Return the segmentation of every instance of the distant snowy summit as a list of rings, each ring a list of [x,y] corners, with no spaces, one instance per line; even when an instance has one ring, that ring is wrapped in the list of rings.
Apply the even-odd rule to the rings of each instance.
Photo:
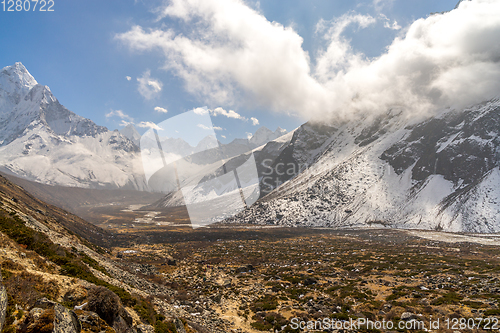
[[[253,136],[249,139],[249,143],[255,146],[256,147],[258,147],[268,142],[276,139],[288,133],[287,132],[287,131],[279,127],[273,132],[267,128],[263,126],[258,129]]]
[[[274,132],[262,125],[251,137],[246,139],[238,138],[226,144],[219,142],[212,136],[208,136],[203,139],[194,147],[181,138],[162,138],[161,141],[162,148],[165,153],[173,153],[185,156],[197,153],[201,153],[212,147],[217,146],[225,152],[227,152],[226,157],[231,157],[254,149],[278,138],[288,133],[285,129],[278,127]],[[119,131],[123,135],[129,139],[140,148],[140,140],[141,136],[133,124],[129,124]]]
[[[140,145],[140,140],[141,136],[133,124],[129,124],[119,131],[121,132],[120,133],[132,141],[135,145],[139,147]]]
[[[38,84],[36,80],[31,76],[23,65],[19,61],[12,66],[9,66],[2,69],[0,73],[0,117],[4,112],[8,112],[14,108],[20,101],[34,86]]]

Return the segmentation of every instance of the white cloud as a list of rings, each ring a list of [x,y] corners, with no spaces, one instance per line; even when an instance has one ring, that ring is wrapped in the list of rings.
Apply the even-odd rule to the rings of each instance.
[[[206,114],[210,111],[205,107],[200,107],[196,108],[192,110],[195,114],[202,115]]]
[[[244,97],[245,102],[268,106],[276,110],[289,110],[317,108],[325,102],[324,88],[310,76],[309,55],[301,48],[303,40],[291,27],[285,27],[276,22],[269,22],[263,15],[245,5],[242,0],[174,0],[162,10],[163,15],[179,19],[190,25],[192,33],[183,34],[177,33],[172,30],[146,29],[136,25],[130,31],[116,36],[135,50],[161,50],[165,56],[165,69],[172,70],[185,81],[186,88],[189,92],[203,97],[206,101],[222,104],[233,104]]]
[[[199,124],[196,126],[205,130],[209,130],[213,129],[215,131],[219,131],[223,130],[223,128],[218,126],[214,126],[210,127],[202,124]]]
[[[391,25],[389,22],[385,22],[384,25],[384,27],[389,29],[396,30],[400,30],[402,28],[398,23],[395,19]]]
[[[252,123],[254,126],[259,125],[259,120],[257,118],[253,117],[249,118],[251,119]]]
[[[381,13],[380,12],[379,16],[384,22],[384,27],[388,29],[395,30],[399,30],[403,28],[398,24],[399,23],[395,20],[391,23],[389,18],[385,15]]]
[[[195,113],[199,115],[203,115],[209,113],[213,116],[215,117],[219,115],[226,116],[224,117],[235,119],[246,121],[248,119],[242,116],[238,113],[232,110],[228,111],[220,107],[218,107],[214,109],[209,109],[205,106],[203,107],[199,107],[192,110]]]
[[[348,117],[359,112],[384,112],[391,108],[399,107],[416,114],[445,107],[458,107],[488,99],[497,94],[500,81],[500,2],[495,0],[463,1],[457,9],[418,20],[405,29],[405,33],[398,36],[381,56],[369,59],[362,54],[354,52],[349,42],[341,35],[348,25],[355,24],[363,29],[377,20],[371,16],[349,13],[331,22],[322,21],[318,31],[326,31],[327,47],[314,54],[314,69],[310,56],[302,47],[302,39],[293,28],[269,21],[260,13],[246,5],[243,0],[173,0],[161,10],[162,15],[178,19],[190,27],[189,32],[180,33],[173,29],[159,28],[150,29],[137,26],[117,37],[135,50],[160,50],[165,56],[165,69],[170,70],[183,79],[187,90],[206,101],[230,105],[240,101],[264,106],[277,111],[301,113],[306,118]],[[373,6],[388,6],[393,1],[375,0]],[[389,28],[399,28],[398,23],[389,23]]]
[[[166,109],[158,106],[154,108],[154,110],[160,113],[166,113],[169,111]]]
[[[130,122],[122,119],[119,124],[119,126],[125,127],[131,124],[133,124],[133,122]]]
[[[138,91],[144,98],[148,100],[153,98],[157,96],[161,91],[163,86],[162,82],[157,79],[151,78],[150,70],[146,70],[140,78],[137,78],[138,84]]]
[[[199,124],[196,126],[205,130],[211,130],[211,127],[201,124]]]
[[[248,132],[246,132],[247,139],[251,139],[253,136],[253,134]]]
[[[384,8],[387,7],[391,7],[393,4],[395,0],[373,0],[373,4],[374,8],[378,11],[380,11]]]
[[[373,60],[368,60],[348,52],[343,57],[348,60],[348,65],[325,82],[338,101],[338,106],[356,110],[384,111],[397,106],[419,114],[450,106],[459,108],[469,104],[483,101],[490,98],[497,93],[500,82],[500,46],[496,41],[500,39],[500,1],[479,0],[471,2],[463,2],[458,9],[442,14],[433,15],[425,19],[419,19],[412,24],[404,35],[395,39],[385,54]]]
[[[238,119],[242,120],[246,120],[246,118],[241,116],[241,115],[232,110],[227,111],[220,107],[211,110],[211,115],[215,116],[220,115],[222,115],[228,118]]]
[[[131,81],[132,78],[129,76],[124,77],[128,80],[126,81]]]
[[[316,78],[323,82],[334,80],[344,68],[354,65],[363,61],[363,55],[354,53],[348,39],[344,38],[342,34],[347,27],[354,24],[362,28],[366,28],[376,22],[376,19],[369,15],[363,15],[359,14],[347,13],[327,24],[325,21],[320,21],[317,26],[316,31],[321,32],[325,30],[324,38],[330,42],[326,49],[319,52],[316,68]],[[326,27],[330,25],[328,29]]]
[[[133,123],[133,118],[130,116],[126,114],[121,110],[112,110],[104,116],[107,118],[116,117],[122,118],[120,119],[125,120],[127,121],[127,124],[132,123]]]
[[[222,138],[226,139],[226,136],[225,135],[221,135]]]
[[[497,94],[500,81],[500,47],[495,41],[500,39],[500,2],[489,0],[465,1],[456,9],[446,13],[432,15],[427,18],[417,20],[407,28],[406,32],[395,39],[384,54],[374,59],[368,59],[362,55],[354,53],[346,40],[333,38],[328,48],[337,51],[321,53],[315,73],[320,82],[331,92],[331,96],[336,102],[332,110],[336,115],[347,116],[356,112],[384,112],[392,108],[398,108],[415,115],[426,115],[446,107],[458,108],[486,100]]]
[[[147,121],[143,121],[137,124],[135,124],[134,119],[130,116],[126,114],[121,110],[112,110],[104,116],[108,119],[112,117],[117,117],[121,119],[119,126],[123,126],[124,127],[130,124],[134,124],[138,127],[143,128],[151,128],[159,130],[162,128],[152,122]]]
[[[161,130],[162,128],[156,124],[152,122],[146,121],[147,122],[143,121],[135,125],[138,127],[143,128],[150,128],[158,130]]]

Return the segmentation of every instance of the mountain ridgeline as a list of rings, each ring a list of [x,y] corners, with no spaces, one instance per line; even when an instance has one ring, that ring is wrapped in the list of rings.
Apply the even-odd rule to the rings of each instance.
[[[204,150],[202,141],[196,148],[181,139],[164,138],[161,144],[165,152],[190,152],[189,160],[204,174],[190,175],[190,181],[201,182],[236,168],[247,160],[251,150],[256,162],[260,185],[260,200],[226,222],[273,225],[342,228],[390,227],[475,232],[496,232],[500,231],[500,109],[500,101],[496,99],[471,106],[463,110],[446,110],[421,122],[411,122],[398,110],[392,110],[383,115],[366,117],[360,120],[324,124],[306,123],[289,133],[279,128],[274,132],[262,127],[249,139],[237,139],[228,144],[219,144],[219,148]],[[0,76],[0,165],[3,171],[46,184],[94,188],[147,189],[139,150],[140,135],[132,125],[119,131],[111,131],[73,113],[61,105],[47,87],[39,85],[20,62],[3,69]],[[170,193],[149,207],[160,208],[183,205],[182,193]],[[224,172],[221,165],[213,162],[224,158]]]

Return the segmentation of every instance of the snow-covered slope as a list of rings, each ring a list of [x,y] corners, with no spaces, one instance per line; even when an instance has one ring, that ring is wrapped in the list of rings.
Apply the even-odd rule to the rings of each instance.
[[[111,132],[106,128],[95,124],[90,120],[77,115],[62,106],[50,91],[49,87],[38,84],[21,62],[4,68],[0,71],[0,167],[5,171],[46,184],[95,188],[118,188],[125,187],[139,189],[144,188],[144,182],[138,149],[131,141],[117,131]]]
[[[305,124],[295,130],[252,150],[259,176],[261,197],[267,194],[280,184],[295,176],[305,169],[305,165],[310,164],[323,149],[330,138],[330,133],[336,129],[323,125]],[[247,140],[239,139],[221,147],[190,156],[188,162],[199,166],[195,173],[180,183],[184,186],[200,183],[237,169],[246,163],[250,157],[250,152]],[[181,191],[169,194],[152,206],[157,207],[179,206],[184,204]],[[285,165],[295,172],[283,172],[281,165]],[[281,133],[279,129],[273,133]],[[277,172],[270,172],[271,168]],[[223,166],[221,160],[225,162]]]
[[[274,172],[268,176],[260,173],[262,178],[269,177],[268,182],[276,181],[277,175],[293,173],[294,164],[303,163],[307,169],[273,191],[254,205],[230,220],[236,222],[297,226],[352,227],[386,227],[431,229],[453,231],[488,232],[500,232],[500,101],[493,100],[459,112],[447,110],[435,117],[411,126],[401,115],[394,111],[376,119],[367,119],[326,128],[322,132],[303,126],[294,132],[295,142],[285,142],[283,147],[278,143],[269,142],[266,146],[275,145],[278,158],[266,164],[267,173]]]

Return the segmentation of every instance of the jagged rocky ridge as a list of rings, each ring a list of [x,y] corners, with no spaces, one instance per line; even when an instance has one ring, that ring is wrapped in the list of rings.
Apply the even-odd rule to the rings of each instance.
[[[278,156],[271,164],[272,172],[291,179],[252,206],[227,222],[295,226],[307,226],[340,228],[349,227],[372,227],[414,228],[474,232],[500,232],[500,145],[500,100],[493,100],[462,110],[445,110],[438,115],[422,122],[410,125],[400,112],[392,111],[375,119],[343,123],[318,131],[318,125],[303,126],[293,133],[293,138],[301,135],[304,139],[287,141],[280,146],[277,142],[269,142],[258,154],[262,154],[273,147]],[[293,177],[288,176],[286,172],[304,160],[308,169],[297,175],[292,172]],[[269,181],[275,181],[279,176],[270,176]]]

